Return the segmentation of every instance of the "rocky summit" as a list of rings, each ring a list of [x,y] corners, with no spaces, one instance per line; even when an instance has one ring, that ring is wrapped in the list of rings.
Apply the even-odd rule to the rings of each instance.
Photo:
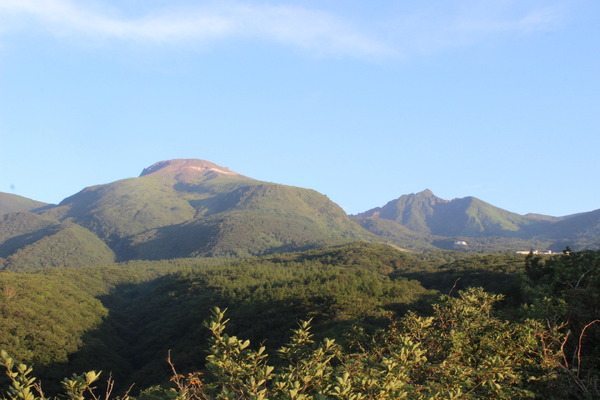
[[[169,175],[173,176],[192,175],[199,175],[207,178],[208,179],[224,176],[246,178],[242,175],[232,171],[226,168],[205,160],[195,159],[176,159],[172,160],[162,161],[156,163],[149,167],[144,169],[140,175],[140,177],[154,174],[157,175]]]

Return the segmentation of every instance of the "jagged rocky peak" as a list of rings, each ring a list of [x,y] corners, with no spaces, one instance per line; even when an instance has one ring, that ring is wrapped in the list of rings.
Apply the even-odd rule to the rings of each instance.
[[[149,167],[144,169],[140,175],[140,177],[148,175],[168,175],[176,177],[183,175],[194,175],[207,177],[228,176],[242,178],[247,178],[242,175],[232,171],[225,167],[223,167],[208,161],[197,159],[176,159],[172,160],[162,161],[156,163]]]

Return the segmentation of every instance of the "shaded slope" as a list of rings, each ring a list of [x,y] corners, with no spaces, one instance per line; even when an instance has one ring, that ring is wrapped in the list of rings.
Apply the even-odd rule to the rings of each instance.
[[[376,217],[353,217],[353,220],[360,224],[364,228],[375,235],[379,237],[381,241],[398,245],[407,250],[420,251],[429,251],[438,249],[431,243],[435,240],[434,236],[421,233],[414,231],[395,221]]]
[[[18,212],[0,216],[0,249],[4,245],[7,240],[14,240],[18,241],[18,237],[30,235],[43,230],[43,229],[56,224],[60,222],[56,219],[48,216],[43,216],[29,212]],[[7,251],[0,250],[0,256]]]
[[[549,238],[563,241],[574,249],[596,249],[600,248],[600,209],[565,217],[560,221],[553,225],[545,232],[543,232],[543,236]]]

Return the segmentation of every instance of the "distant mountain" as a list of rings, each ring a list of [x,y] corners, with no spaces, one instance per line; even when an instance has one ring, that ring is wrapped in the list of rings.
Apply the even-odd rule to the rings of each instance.
[[[43,253],[40,247],[44,243],[50,245],[47,238],[59,233],[63,236],[75,230],[79,230],[77,237],[85,242],[72,241],[72,245],[88,256],[86,263],[95,263],[111,258],[119,260],[142,259],[161,259],[196,256],[243,256],[304,249],[362,239],[372,240],[376,238],[350,219],[341,208],[316,191],[254,180],[207,161],[199,160],[172,160],[157,163],[145,169],[139,177],[86,188],[78,193],[65,199],[57,206],[32,213],[9,214],[4,218],[7,231],[16,231],[0,244],[0,256],[7,260],[18,256],[25,251]],[[85,261],[80,254],[76,259],[78,263]]]
[[[491,247],[512,248],[532,245],[533,249],[539,246],[562,247],[566,244],[587,247],[600,247],[600,210],[573,216],[555,217],[537,214],[521,215],[501,209],[474,197],[469,197],[447,200],[437,197],[429,189],[415,194],[404,195],[384,205],[353,216],[354,220],[370,231],[380,236],[394,237],[402,229],[407,229],[416,234],[424,235],[423,240],[439,247],[448,248],[449,239],[463,239],[468,238],[471,243],[486,247]],[[382,220],[387,221],[387,228],[382,229]]]
[[[0,192],[0,270],[22,270],[66,266],[94,265],[134,259],[153,260],[186,257],[241,257],[304,250],[357,241],[383,242],[410,251],[452,250],[486,252],[538,249],[559,251],[568,246],[575,250],[600,248],[600,210],[562,217],[533,214],[521,215],[501,209],[474,197],[445,200],[436,196],[429,190],[403,196],[384,205],[350,217],[325,196],[313,190],[259,181],[210,162],[201,160],[179,159],[159,162],[143,170],[139,177],[86,188],[55,205],[51,205]]]
[[[359,214],[358,217],[376,217],[394,221],[416,232],[441,236],[462,236],[471,237],[504,236],[516,237],[527,236],[531,233],[539,231],[560,219],[554,217],[538,215],[532,216],[524,216],[501,209],[474,197],[468,197],[451,200],[445,200],[435,196],[429,189],[415,194],[404,195],[397,199],[389,202],[385,205]]]
[[[545,237],[559,241],[571,246],[574,249],[596,249],[600,248],[600,209],[592,211],[581,213],[565,217],[555,224],[549,227],[547,231],[543,233]]]
[[[48,204],[13,194],[5,193],[0,191],[0,215],[17,212],[24,211],[28,211],[42,207]]]

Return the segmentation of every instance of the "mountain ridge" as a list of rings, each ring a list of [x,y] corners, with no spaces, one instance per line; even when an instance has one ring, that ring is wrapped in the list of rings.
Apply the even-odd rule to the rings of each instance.
[[[492,234],[511,235],[511,232],[518,232],[522,226],[530,225],[535,222],[548,221],[554,222],[562,218],[535,214],[522,215],[498,208],[484,201],[472,196],[447,200],[435,196],[431,190],[427,189],[421,192],[403,195],[397,199],[390,201],[383,206],[374,208],[353,216],[360,218],[381,218],[391,220],[420,233],[444,236],[465,236],[469,237],[488,236]]]
[[[57,205],[34,213],[38,218],[49,220],[54,228],[53,234],[62,241],[69,236],[65,233],[58,235],[63,229],[75,230],[70,224],[80,227],[81,235],[88,237],[81,244],[83,253],[92,261],[111,258],[104,245],[109,247],[116,261],[206,256],[253,256],[277,252],[301,250],[358,240],[375,241],[375,236],[358,225],[336,204],[323,195],[313,190],[259,181],[204,160],[175,159],[156,163],[142,171],[138,178],[128,178],[105,184],[90,186],[66,198]],[[46,250],[40,248],[47,242],[39,240],[11,240],[4,255],[5,268],[16,268],[19,254],[44,254]],[[29,231],[22,232],[23,238],[45,236],[32,219]],[[27,219],[24,215],[16,216],[6,220],[6,225]],[[98,240],[93,240],[84,232],[89,232]],[[99,256],[93,256],[94,245]],[[74,257],[79,263],[83,257]],[[65,264],[56,262],[56,266]]]
[[[566,245],[582,248],[600,248],[600,210],[597,210],[559,217],[530,213],[523,215],[505,210],[472,196],[447,200],[435,196],[431,190],[427,189],[420,192],[404,195],[381,206],[350,216],[368,230],[382,236],[397,236],[398,228],[394,224],[425,236],[423,240],[433,243],[447,241],[452,238],[457,242],[481,243],[496,238],[509,246],[546,246],[558,251]],[[383,229],[381,223],[374,222],[387,220],[387,230]]]
[[[354,241],[384,242],[411,251],[432,251],[441,249],[467,251],[509,251],[543,248],[562,250],[566,244],[574,248],[600,248],[600,210],[559,217],[531,213],[522,215],[505,210],[472,196],[447,200],[438,197],[429,189],[401,196],[383,205],[355,215],[347,215],[343,209],[322,194],[313,190],[256,180],[205,160],[175,159],[155,163],[141,171],[140,176],[85,188],[53,206],[23,198],[0,195],[0,209],[10,210],[0,217],[0,269],[19,269],[19,259],[36,266],[61,266],[111,260],[156,259],[217,256],[241,257],[302,250]],[[50,246],[62,250],[67,258],[68,240],[80,247],[72,255],[72,262],[48,255]],[[41,260],[46,255],[51,262]]]
[[[48,205],[48,203],[43,202],[21,196],[15,194],[0,192],[0,215],[17,212],[24,211],[29,211],[44,207]]]

